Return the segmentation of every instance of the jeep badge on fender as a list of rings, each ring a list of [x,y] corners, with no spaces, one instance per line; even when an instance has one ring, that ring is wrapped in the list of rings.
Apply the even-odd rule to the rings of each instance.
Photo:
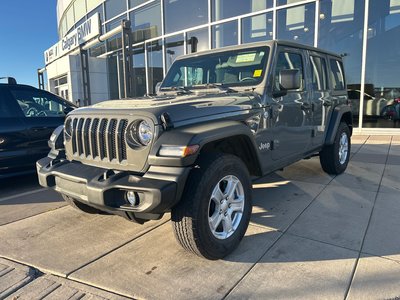
[[[269,41],[217,49],[183,56],[175,60],[158,89],[157,94],[136,99],[114,100],[75,110],[67,116],[64,126],[57,129],[49,143],[51,150],[48,156],[36,162],[40,185],[58,190],[72,207],[88,213],[109,212],[139,223],[159,219],[167,212],[171,212],[171,221],[177,240],[185,249],[208,259],[220,259],[232,252],[243,238],[249,223],[252,209],[251,177],[260,177],[307,157],[319,155],[322,169],[330,174],[339,174],[345,171],[349,161],[352,130],[352,117],[348,100],[341,56],[318,49],[290,42]]]

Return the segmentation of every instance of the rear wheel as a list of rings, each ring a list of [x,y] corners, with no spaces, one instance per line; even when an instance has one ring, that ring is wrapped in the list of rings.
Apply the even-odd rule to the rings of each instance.
[[[103,212],[97,209],[82,203],[69,196],[62,194],[63,199],[71,206],[76,209],[82,212],[84,212],[90,214],[99,214],[103,213]]]
[[[338,127],[334,141],[333,145],[326,145],[320,153],[320,162],[322,167],[325,172],[329,174],[336,175],[343,173],[346,169],[349,161],[351,146],[350,135],[350,131],[347,123],[341,122]]]
[[[193,169],[186,183],[186,187],[181,201],[172,210],[172,224],[176,238],[183,248],[207,259],[220,259],[232,252],[238,245],[246,232],[249,222],[252,208],[251,201],[251,182],[247,168],[241,160],[235,156],[223,154],[212,154],[201,159],[198,163],[199,167]]]

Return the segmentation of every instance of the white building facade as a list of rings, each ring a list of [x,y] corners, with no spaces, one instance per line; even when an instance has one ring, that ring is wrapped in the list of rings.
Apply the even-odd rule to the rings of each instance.
[[[174,59],[183,54],[231,45],[274,39],[291,40],[329,50],[343,55],[350,98],[353,104],[354,126],[360,132],[396,133],[400,127],[400,81],[397,71],[400,67],[400,0],[147,0],[58,0],[57,7],[59,41],[45,52],[45,67],[40,72],[46,74],[48,89],[71,101],[81,101],[81,105],[120,98],[141,96],[154,92],[155,85],[160,82]],[[123,27],[122,20],[128,20]]]

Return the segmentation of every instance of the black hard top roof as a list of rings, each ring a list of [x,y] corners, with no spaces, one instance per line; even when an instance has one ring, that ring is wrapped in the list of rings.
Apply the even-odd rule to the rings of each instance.
[[[281,45],[291,47],[304,49],[330,55],[341,59],[341,56],[335,53],[319,48],[290,41],[282,40],[269,40],[271,41],[266,41],[250,43],[225,47],[209,50],[207,50],[186,55],[181,56],[176,59],[180,59],[190,57],[194,57],[203,55],[208,54],[220,52],[232,50],[245,49],[256,47],[264,46],[268,46],[272,47],[274,46]]]

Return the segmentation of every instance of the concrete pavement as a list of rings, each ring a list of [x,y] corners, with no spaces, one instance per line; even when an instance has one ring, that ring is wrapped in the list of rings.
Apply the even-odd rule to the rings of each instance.
[[[336,177],[325,174],[321,169],[317,158],[302,161],[254,182],[252,219],[245,237],[236,251],[221,261],[206,261],[182,250],[175,242],[167,214],[162,220],[141,225],[134,224],[115,216],[82,214],[63,204],[59,196],[51,191],[37,190],[38,186],[16,188],[14,194],[9,184],[0,191],[0,266],[0,294],[3,288],[2,266],[14,264],[16,286],[13,292],[28,298],[40,289],[34,286],[48,286],[44,290],[59,286],[56,296],[67,300],[73,291],[105,298],[122,297],[152,299],[243,299],[289,299],[395,299],[400,293],[400,136],[353,136],[352,160],[345,174]],[[71,287],[69,283],[81,285]]]

